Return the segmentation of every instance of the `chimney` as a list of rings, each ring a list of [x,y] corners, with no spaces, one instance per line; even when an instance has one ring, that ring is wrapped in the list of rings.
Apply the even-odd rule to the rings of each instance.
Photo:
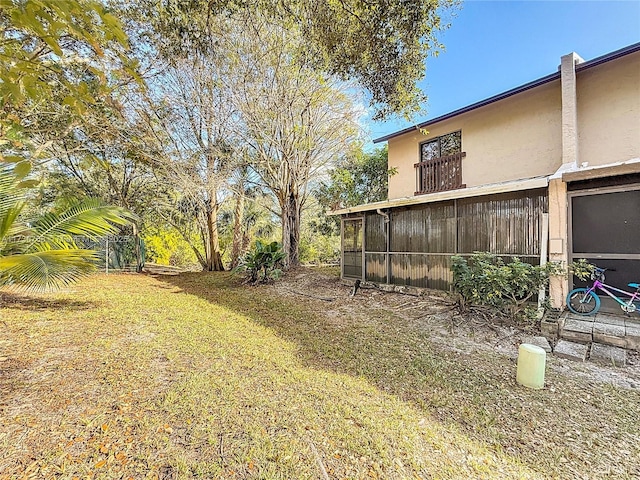
[[[561,57],[561,63],[560,68],[561,76],[562,98],[562,159],[563,165],[577,167],[578,163],[578,141],[577,108],[576,79],[575,65],[585,62],[582,58],[574,52]]]

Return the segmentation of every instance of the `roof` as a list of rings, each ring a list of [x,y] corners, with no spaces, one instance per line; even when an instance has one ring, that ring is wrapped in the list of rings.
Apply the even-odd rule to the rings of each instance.
[[[483,185],[422,195],[407,197],[360,205],[332,211],[327,215],[341,215],[376,210],[430,203],[461,198],[475,197],[502,193],[548,187],[549,176],[531,178]]]
[[[562,178],[565,182],[584,180],[635,173],[640,173],[640,158],[632,158],[626,161],[592,166],[587,164],[579,165],[562,165],[553,175],[535,177],[482,185],[434,193],[401,198],[354,206],[328,212],[327,215],[341,215],[417,205],[464,198],[475,197],[534,189],[547,187],[550,180]]]
[[[504,92],[443,115],[390,134],[373,140],[373,143],[379,143],[426,127],[496,102],[551,82],[560,79],[560,73],[559,71],[546,76]],[[631,45],[580,64],[576,65],[576,72],[582,71],[639,51],[640,51],[640,43],[636,43]]]

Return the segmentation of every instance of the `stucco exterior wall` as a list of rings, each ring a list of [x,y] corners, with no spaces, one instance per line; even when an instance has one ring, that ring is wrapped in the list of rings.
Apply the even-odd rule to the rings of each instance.
[[[591,166],[620,162],[640,157],[640,51],[577,73],[578,153],[578,165],[586,162]]]
[[[389,166],[397,168],[398,173],[389,179],[389,200],[415,195],[416,177],[414,163],[419,162],[419,144],[429,139],[458,130],[462,130],[462,151],[466,152],[462,169],[463,182],[467,187],[553,174],[562,163],[561,90],[558,80],[427,127],[428,135],[421,134],[418,130],[389,140]]]

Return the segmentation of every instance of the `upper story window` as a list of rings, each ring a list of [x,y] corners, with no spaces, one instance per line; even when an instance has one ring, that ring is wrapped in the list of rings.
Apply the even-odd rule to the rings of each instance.
[[[461,151],[461,130],[431,139],[420,144],[420,161],[414,165],[416,172],[416,195],[452,190],[466,187],[462,182],[462,161],[466,154]]]
[[[461,131],[455,132],[440,136],[425,142],[420,145],[420,161],[423,162],[459,153],[461,153]]]

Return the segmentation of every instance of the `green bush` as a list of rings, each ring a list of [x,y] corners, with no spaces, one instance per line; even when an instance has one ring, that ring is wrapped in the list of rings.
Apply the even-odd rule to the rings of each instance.
[[[454,287],[459,296],[460,308],[465,311],[468,305],[480,305],[492,307],[498,311],[515,319],[524,316],[530,318],[535,314],[536,308],[529,304],[532,298],[537,295],[540,289],[548,285],[550,276],[562,274],[563,270],[558,263],[550,262],[543,266],[535,266],[522,261],[514,256],[509,263],[505,263],[501,258],[493,254],[481,252],[476,252],[467,259],[461,256],[453,256],[452,261],[452,268],[454,279]]]
[[[240,265],[233,272],[245,272],[247,275],[247,281],[253,284],[258,283],[264,283],[279,278],[282,273],[281,266],[285,255],[282,246],[279,242],[263,243],[257,239],[253,249],[248,252],[242,257]]]
[[[569,266],[569,272],[574,275],[581,280],[585,281],[593,278],[595,272],[596,266],[590,263],[585,259],[581,259],[572,262]]]
[[[334,235],[312,234],[314,235],[305,235],[301,237],[299,252],[301,262],[306,263],[314,263],[319,264],[326,263],[339,262],[340,258],[340,235]]]
[[[197,259],[193,251],[189,245],[175,229],[171,227],[152,226],[147,228],[144,235],[144,239],[147,250],[147,261],[163,265],[170,265],[180,267],[195,265],[198,263]]]

